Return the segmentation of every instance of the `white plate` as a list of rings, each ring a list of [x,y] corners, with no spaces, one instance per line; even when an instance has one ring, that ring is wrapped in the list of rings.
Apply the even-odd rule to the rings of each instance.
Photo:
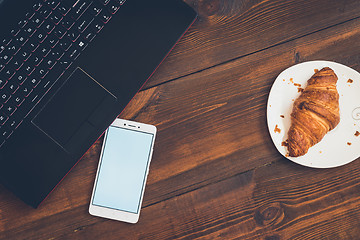
[[[278,151],[288,159],[301,165],[317,168],[328,168],[340,166],[348,163],[356,159],[360,156],[360,136],[355,136],[356,131],[360,131],[360,74],[356,71],[348,67],[338,63],[326,61],[311,61],[295,65],[283,71],[276,79],[271,89],[268,100],[267,111],[267,116],[268,128],[272,139]],[[305,88],[307,84],[307,80],[314,74],[316,68],[318,71],[324,67],[328,67],[332,68],[338,77],[337,87],[340,97],[340,122],[337,127],[325,135],[321,142],[310,148],[306,155],[299,157],[289,157],[287,148],[281,144],[287,139],[287,133],[290,126],[290,115],[294,101],[300,94],[297,84],[301,84],[301,88]],[[276,126],[281,131],[275,131]],[[348,82],[351,78],[352,83]]]

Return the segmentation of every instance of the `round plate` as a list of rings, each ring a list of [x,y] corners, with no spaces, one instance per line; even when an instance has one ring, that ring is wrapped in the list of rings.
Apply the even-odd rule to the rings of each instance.
[[[278,151],[288,159],[301,165],[317,168],[328,168],[340,166],[348,163],[356,159],[360,156],[360,136],[357,136],[360,131],[360,74],[356,71],[348,67],[338,63],[327,61],[311,61],[295,65],[283,71],[276,79],[271,89],[268,100],[267,109],[267,116],[268,128],[272,139]],[[287,139],[287,133],[291,123],[290,115],[292,111],[292,107],[295,100],[300,94],[300,88],[305,88],[308,80],[317,70],[321,70],[324,67],[331,67],[338,77],[337,87],[340,97],[339,101],[340,107],[340,122],[336,128],[326,134],[320,142],[309,149],[308,153],[300,157],[289,157],[287,148],[281,144]]]

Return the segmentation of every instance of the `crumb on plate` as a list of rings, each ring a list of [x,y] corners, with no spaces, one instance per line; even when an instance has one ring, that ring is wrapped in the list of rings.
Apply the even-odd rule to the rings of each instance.
[[[349,83],[353,83],[353,81],[354,80],[350,79],[346,82]]]
[[[284,115],[280,115],[281,118],[285,118],[285,116]]]
[[[276,125],[274,131],[276,133],[281,133],[281,129],[278,128],[278,125]]]
[[[348,144],[349,146],[353,144],[351,142],[347,142],[347,146]]]
[[[354,135],[357,137],[360,135],[360,132],[358,131],[356,131]]]

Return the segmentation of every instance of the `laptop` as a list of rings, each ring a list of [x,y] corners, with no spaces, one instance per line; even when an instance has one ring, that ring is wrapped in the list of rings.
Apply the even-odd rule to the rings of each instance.
[[[0,182],[26,203],[36,208],[49,194],[121,112],[166,56],[174,45],[194,21],[196,17],[195,11],[180,0],[20,0],[0,0],[0,162]]]

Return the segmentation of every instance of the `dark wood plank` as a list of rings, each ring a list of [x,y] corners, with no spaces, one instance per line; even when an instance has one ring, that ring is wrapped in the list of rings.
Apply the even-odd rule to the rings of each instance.
[[[356,239],[359,233],[358,222],[360,215],[360,197],[359,192],[360,162],[357,161],[340,168],[322,170],[305,168],[289,162],[281,158],[277,158],[279,161],[252,170],[170,199],[154,205],[143,208],[139,223],[134,225],[108,220],[96,218],[87,215],[85,206],[81,206],[68,210],[61,214],[47,216],[38,221],[28,223],[24,228],[37,229],[26,233],[23,227],[14,232],[5,232],[5,237],[33,239],[40,238],[71,239],[220,239],[350,239]]]
[[[185,36],[178,44],[145,87],[146,88],[174,79],[250,54],[309,34],[360,16],[360,2],[355,0],[310,0],[306,1],[290,0],[285,1],[281,0],[201,0],[184,0],[191,6],[196,9],[199,14],[199,18]]]

